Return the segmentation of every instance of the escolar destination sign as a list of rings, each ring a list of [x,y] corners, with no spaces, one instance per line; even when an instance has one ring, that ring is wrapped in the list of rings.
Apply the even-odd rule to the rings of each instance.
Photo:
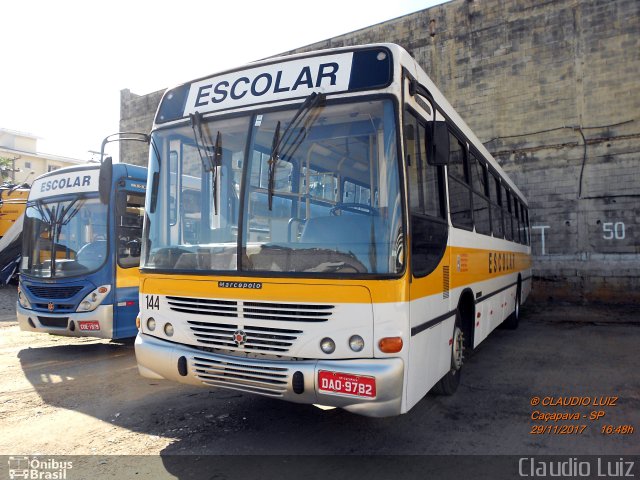
[[[161,123],[185,117],[197,112],[204,113],[220,111],[283,100],[305,98],[313,92],[320,92],[325,94],[386,87],[390,84],[392,78],[391,55],[389,50],[383,47],[349,51],[345,51],[264,64],[236,71],[226,72],[180,86],[168,91],[162,99],[155,122]]]
[[[50,175],[36,179],[32,185],[29,196],[29,200],[37,200],[45,197],[77,193],[98,192],[99,174],[99,169],[93,169],[91,170],[82,170],[74,171],[58,174]]]
[[[353,52],[319,57],[314,57],[259,67],[210,78],[191,84],[184,112],[185,116],[196,111],[205,112],[265,102],[309,95],[312,91],[331,92],[348,90]]]

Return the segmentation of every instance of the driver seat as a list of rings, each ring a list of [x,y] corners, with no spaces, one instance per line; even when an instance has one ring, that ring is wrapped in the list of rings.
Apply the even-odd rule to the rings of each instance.
[[[300,238],[301,243],[321,244],[325,243],[338,244],[355,242],[359,231],[362,230],[355,225],[358,224],[363,228],[362,221],[357,220],[355,216],[345,215],[340,216],[326,216],[309,218],[306,222]],[[363,217],[362,220],[368,220]]]
[[[306,223],[299,242],[310,247],[330,250],[353,254],[365,265],[370,269],[369,253],[371,241],[371,235],[372,221],[376,232],[376,243],[381,241],[377,217],[366,215],[343,215],[339,216],[328,216],[309,218]]]

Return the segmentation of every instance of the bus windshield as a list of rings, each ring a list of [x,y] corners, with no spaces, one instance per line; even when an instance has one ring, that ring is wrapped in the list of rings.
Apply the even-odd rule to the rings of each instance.
[[[25,212],[24,227],[24,242],[21,274],[42,278],[57,278],[88,274],[100,268],[106,260],[107,252],[107,205],[101,203],[98,198],[75,197],[62,200],[39,200],[29,203]]]
[[[152,134],[151,177],[156,179],[148,194],[148,213],[142,263],[142,268],[175,271],[295,273],[306,275],[396,275],[404,270],[402,210],[400,196],[394,105],[390,99],[319,104],[303,110],[295,106],[284,109],[248,113],[220,119],[200,119],[187,125],[159,130]]]

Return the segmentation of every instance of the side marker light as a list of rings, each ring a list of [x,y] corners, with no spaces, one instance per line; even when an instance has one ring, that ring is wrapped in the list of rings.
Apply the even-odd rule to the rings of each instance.
[[[385,353],[396,353],[401,351],[403,347],[403,341],[401,337],[385,337],[380,340],[378,345],[380,350]]]

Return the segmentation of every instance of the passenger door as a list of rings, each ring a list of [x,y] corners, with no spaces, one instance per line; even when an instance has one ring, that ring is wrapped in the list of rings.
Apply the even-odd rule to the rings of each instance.
[[[449,296],[449,257],[447,253],[448,225],[446,211],[444,167],[431,165],[428,161],[431,127],[434,118],[432,108],[424,102],[413,97],[407,96],[403,119],[404,154],[407,182],[407,203],[409,211],[410,285],[410,315],[411,335],[408,392],[409,407],[421,399],[429,388],[449,370],[449,356],[445,354],[453,328],[453,317],[439,320],[450,311]]]
[[[119,189],[117,193],[115,223],[115,251],[116,255],[114,309],[114,338],[119,338],[135,336],[136,332],[135,319],[138,313],[139,270],[145,194],[142,188],[132,188],[131,182],[127,180],[129,188]],[[135,184],[141,186],[141,181]]]

